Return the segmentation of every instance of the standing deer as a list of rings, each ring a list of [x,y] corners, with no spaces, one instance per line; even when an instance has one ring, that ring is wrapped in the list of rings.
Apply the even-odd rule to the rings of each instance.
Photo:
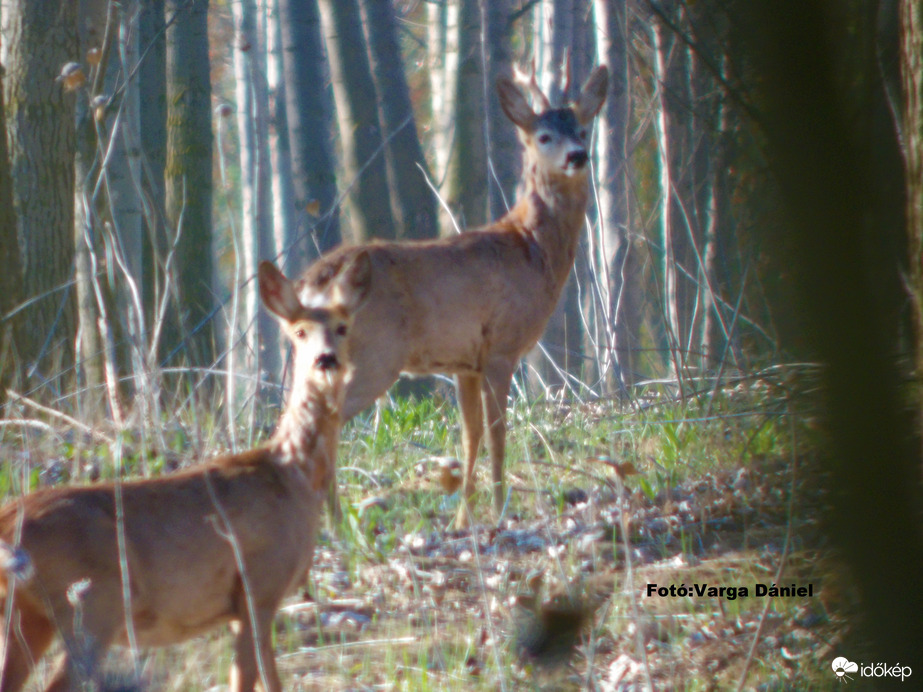
[[[371,269],[368,257],[359,252],[332,284],[328,302],[306,307],[299,302],[293,284],[267,261],[259,266],[259,289],[266,307],[278,318],[294,347],[294,381],[288,404],[275,435],[263,446],[241,453],[221,456],[181,472],[160,478],[77,487],[42,489],[6,505],[0,512],[0,602],[9,605],[0,653],[0,691],[19,690],[57,633],[62,636],[66,651],[47,690],[77,690],[98,677],[98,662],[112,644],[147,647],[173,644],[229,622],[236,636],[230,688],[233,692],[253,691],[258,678],[267,692],[282,692],[271,645],[271,622],[284,595],[302,583],[312,564],[320,514],[335,465],[347,365],[346,345],[353,314],[367,294]]]
[[[303,304],[323,299],[336,284],[336,278],[357,254],[368,254],[372,267],[369,299],[356,316],[348,354],[355,369],[347,381],[343,416],[345,421],[373,403],[404,372],[412,374],[450,373],[456,376],[465,454],[464,497],[454,523],[460,528],[467,525],[467,501],[474,489],[473,473],[486,421],[496,509],[500,513],[504,501],[503,470],[505,443],[505,412],[513,373],[523,355],[538,341],[556,305],[573,265],[588,202],[587,129],[605,101],[608,79],[606,66],[595,68],[572,106],[552,109],[532,75],[530,89],[542,111],[533,110],[520,88],[510,79],[500,79],[497,86],[502,109],[517,128],[525,153],[519,200],[509,212],[491,225],[439,240],[411,242],[376,242],[335,249],[308,268],[297,286]]]

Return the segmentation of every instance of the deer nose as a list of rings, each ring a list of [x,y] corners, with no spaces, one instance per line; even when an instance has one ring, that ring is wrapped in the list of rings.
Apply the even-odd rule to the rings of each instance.
[[[315,367],[321,371],[334,370],[339,367],[338,359],[334,353],[326,352],[328,353],[323,353],[318,356],[315,361]]]
[[[588,159],[588,155],[585,149],[579,149],[568,152],[566,159],[566,164],[571,167],[579,169],[585,165]]]

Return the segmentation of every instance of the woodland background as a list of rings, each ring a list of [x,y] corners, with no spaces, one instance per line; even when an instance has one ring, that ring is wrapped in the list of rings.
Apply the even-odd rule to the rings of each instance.
[[[0,307],[3,317],[0,398],[44,402],[91,426],[105,420],[161,437],[172,412],[202,402],[227,423],[229,447],[237,445],[239,421],[254,420],[255,401],[277,398],[286,363],[275,324],[258,306],[254,278],[257,260],[274,257],[292,275],[335,244],[373,238],[426,238],[485,223],[501,215],[515,197],[520,147],[495,98],[494,81],[531,60],[551,101],[560,100],[566,63],[576,85],[601,61],[611,69],[610,92],[593,134],[593,199],[577,263],[559,310],[517,379],[517,395],[631,401],[638,386],[664,380],[680,398],[715,389],[727,378],[805,359],[825,363],[821,401],[829,421],[834,541],[880,553],[855,567],[866,605],[877,613],[881,642],[921,628],[907,624],[920,603],[888,604],[885,597],[920,568],[919,422],[923,343],[923,4],[920,0],[808,2],[589,0],[152,0],[144,2],[4,0],[0,6],[2,81],[0,156]],[[908,527],[899,547],[881,539],[897,525]],[[868,511],[861,526],[855,517],[859,488]],[[909,650],[906,636],[889,650]]]

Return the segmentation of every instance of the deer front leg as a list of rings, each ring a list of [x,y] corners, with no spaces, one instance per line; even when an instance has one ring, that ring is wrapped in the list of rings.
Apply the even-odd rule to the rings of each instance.
[[[9,627],[9,639],[0,643],[5,658],[0,665],[0,691],[7,692],[18,690],[22,687],[29,676],[33,667],[42,656],[50,644],[55,634],[53,623],[40,611],[22,599],[15,598],[11,621]]]
[[[492,466],[492,475],[495,507],[498,517],[502,512],[505,500],[505,490],[503,474],[506,430],[505,419],[508,397],[512,376],[512,368],[504,363],[489,368],[485,374],[483,385],[483,403],[488,430],[487,445]]]
[[[481,399],[482,378],[480,374],[457,375],[457,393],[462,422],[462,438],[465,457],[464,481],[462,488],[462,501],[459,505],[454,526],[459,530],[468,526],[468,502],[474,491],[474,470],[483,434],[484,416]]]

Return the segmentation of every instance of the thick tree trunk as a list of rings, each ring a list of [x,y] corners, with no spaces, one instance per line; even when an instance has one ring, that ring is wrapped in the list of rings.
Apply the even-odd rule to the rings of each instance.
[[[178,350],[185,353],[190,364],[207,367],[213,362],[216,351],[214,322],[211,317],[215,302],[213,283],[212,216],[212,145],[210,66],[207,28],[208,0],[167,0],[167,10],[170,15],[180,10],[182,14],[167,30],[167,151],[165,177],[167,219],[172,234],[176,234],[175,272],[170,279],[175,282],[178,294],[177,319],[168,321],[165,342],[169,354]]]
[[[481,43],[481,18],[478,0],[460,0],[459,13],[459,60],[456,78],[454,84],[456,109],[454,123],[454,137],[448,164],[446,197],[460,228],[479,226],[487,223],[487,156],[484,125],[485,119],[484,84]],[[442,233],[448,234],[456,232],[451,224]]]
[[[858,128],[856,114],[868,111],[870,103],[850,104],[854,76],[839,69],[844,39],[869,25],[839,11],[840,2],[750,0],[736,17],[734,30],[746,36],[745,51],[757,74],[762,75],[760,103],[768,156],[787,209],[784,221],[776,225],[777,237],[765,248],[786,262],[798,293],[795,307],[801,310],[808,326],[804,336],[822,364],[820,407],[826,449],[821,459],[826,475],[826,525],[836,552],[850,566],[859,602],[855,624],[857,640],[864,643],[869,661],[919,661],[923,639],[923,592],[906,586],[915,583],[923,571],[923,535],[921,531],[920,434],[906,409],[906,388],[895,353],[897,325],[890,303],[898,292],[889,288],[887,301],[882,299],[878,278],[893,271],[890,261],[882,263],[866,247],[906,232],[899,218],[880,205],[880,171],[869,165],[869,150],[891,144],[881,140],[870,146],[870,131]]]
[[[285,107],[293,173],[295,218],[286,238],[284,248],[290,254],[288,265],[301,269],[321,253],[340,243],[339,217],[335,167],[330,131],[332,100],[327,86],[328,77],[324,54],[320,17],[316,0],[279,0]],[[308,209],[320,219],[315,224],[307,218]]]
[[[431,238],[437,235],[436,200],[425,179],[430,175],[419,139],[398,39],[393,0],[362,0],[362,6],[369,43],[373,73],[380,104],[380,113],[386,141],[386,150],[393,209],[397,213],[398,237],[413,239]]]
[[[907,186],[907,225],[909,245],[910,284],[914,325],[915,362],[918,381],[923,387],[923,0],[900,0],[900,53],[903,111],[902,115],[903,148]]]
[[[513,206],[517,183],[520,177],[521,160],[515,127],[502,111],[495,87],[499,77],[512,77],[512,65],[509,18],[512,12],[512,3],[508,0],[481,0],[482,21],[485,25],[487,65],[488,72],[485,84],[485,95],[488,130],[488,194],[489,216],[493,219],[499,218]]]
[[[0,63],[0,314],[7,317],[22,299],[22,276],[19,254],[10,162],[6,136],[5,101],[3,91],[4,66]],[[4,318],[0,325],[0,406],[5,402],[7,389],[21,378],[21,355],[18,347],[20,320],[19,314]]]
[[[324,27],[337,113],[342,151],[342,166],[348,191],[346,197],[354,242],[361,242],[374,237],[396,238],[396,230],[391,208],[385,156],[377,105],[377,97],[357,0],[320,0],[320,8]]]
[[[76,328],[76,303],[71,285],[73,270],[74,187],[73,160],[75,146],[74,123],[74,94],[65,92],[61,81],[56,80],[63,66],[77,57],[76,3],[51,0],[11,0],[7,6],[7,73],[4,85],[14,205],[18,227],[19,248],[22,264],[23,298],[36,300],[24,312],[22,353],[39,372],[42,379],[52,379],[69,370],[73,363]]]

